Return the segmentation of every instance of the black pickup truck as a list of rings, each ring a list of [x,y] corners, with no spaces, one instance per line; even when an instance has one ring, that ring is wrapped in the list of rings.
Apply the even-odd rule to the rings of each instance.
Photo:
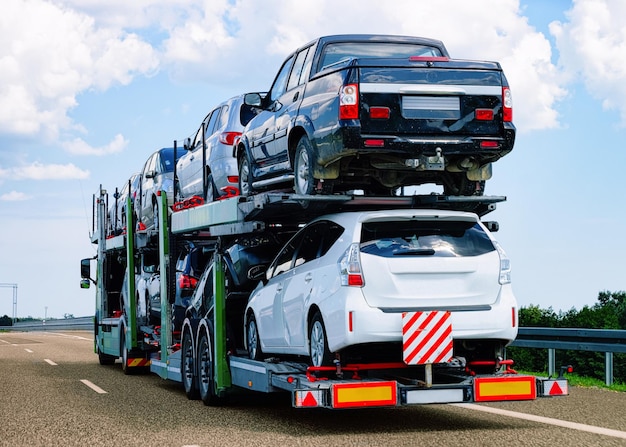
[[[514,144],[516,130],[512,122],[512,102],[508,82],[498,62],[452,60],[442,42],[426,38],[380,35],[336,35],[318,38],[292,53],[282,65],[268,94],[247,94],[246,103],[258,108],[258,114],[249,122],[234,149],[234,156],[238,159],[241,194],[274,188],[280,183],[293,182],[295,192],[301,194],[326,194],[358,189],[373,195],[391,195],[400,187],[430,183],[443,185],[443,193],[451,195],[481,195],[486,180],[491,177],[491,164],[511,151]]]

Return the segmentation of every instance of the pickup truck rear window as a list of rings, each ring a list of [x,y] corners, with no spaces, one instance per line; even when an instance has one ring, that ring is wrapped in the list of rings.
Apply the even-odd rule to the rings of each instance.
[[[412,56],[442,56],[441,52],[437,48],[423,45],[407,43],[385,42],[343,42],[328,44],[324,47],[318,72],[334,64],[354,58],[408,58]]]
[[[361,252],[384,257],[417,256],[456,257],[478,256],[495,250],[494,245],[481,226],[474,222],[462,221],[388,221],[384,222],[367,222],[363,224],[361,234]]]

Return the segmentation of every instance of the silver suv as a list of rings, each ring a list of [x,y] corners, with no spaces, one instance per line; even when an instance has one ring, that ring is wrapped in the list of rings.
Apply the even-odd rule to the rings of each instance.
[[[174,148],[162,148],[151,155],[146,162],[141,173],[141,179],[139,195],[139,203],[137,212],[139,220],[146,228],[151,228],[158,229],[157,195],[159,191],[165,191],[167,195],[167,201],[168,205],[172,205],[174,198],[174,190],[173,186],[175,161],[174,160]]]
[[[200,196],[207,201],[211,201],[224,197],[239,195],[239,186],[237,161],[233,156],[233,144],[240,135],[244,127],[255,115],[257,109],[244,104],[244,95],[239,95],[224,101],[210,112],[203,121],[193,138],[188,138],[184,145],[185,151],[177,163],[176,172],[178,183],[179,199],[187,199],[194,196]],[[203,167],[203,148],[205,152],[205,164]]]

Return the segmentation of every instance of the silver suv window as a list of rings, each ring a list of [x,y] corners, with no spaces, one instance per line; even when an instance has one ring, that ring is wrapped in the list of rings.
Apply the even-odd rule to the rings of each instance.
[[[469,221],[432,221],[413,220],[405,221],[366,222],[362,225],[361,238],[361,252],[384,257],[411,256],[463,257],[481,255],[495,250],[494,244],[479,224]]]

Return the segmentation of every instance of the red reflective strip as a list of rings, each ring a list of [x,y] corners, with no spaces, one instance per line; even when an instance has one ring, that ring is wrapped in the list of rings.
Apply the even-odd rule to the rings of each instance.
[[[364,141],[364,145],[367,147],[383,147],[386,145],[385,144],[384,140],[378,139],[369,139]]]
[[[489,121],[493,120],[494,114],[492,109],[476,109],[475,112],[475,116],[476,120]]]
[[[410,56],[409,59],[411,61],[416,61],[414,62],[423,61],[432,61],[445,62],[449,61],[449,57],[439,56]]]
[[[480,143],[480,147],[483,148],[495,148],[499,147],[499,143],[496,141],[481,141]]]
[[[516,327],[516,311],[515,307],[512,307],[512,327]]]
[[[373,106],[371,107],[370,108],[370,117],[373,119],[388,119],[390,116],[390,109],[387,107],[383,107]]]

